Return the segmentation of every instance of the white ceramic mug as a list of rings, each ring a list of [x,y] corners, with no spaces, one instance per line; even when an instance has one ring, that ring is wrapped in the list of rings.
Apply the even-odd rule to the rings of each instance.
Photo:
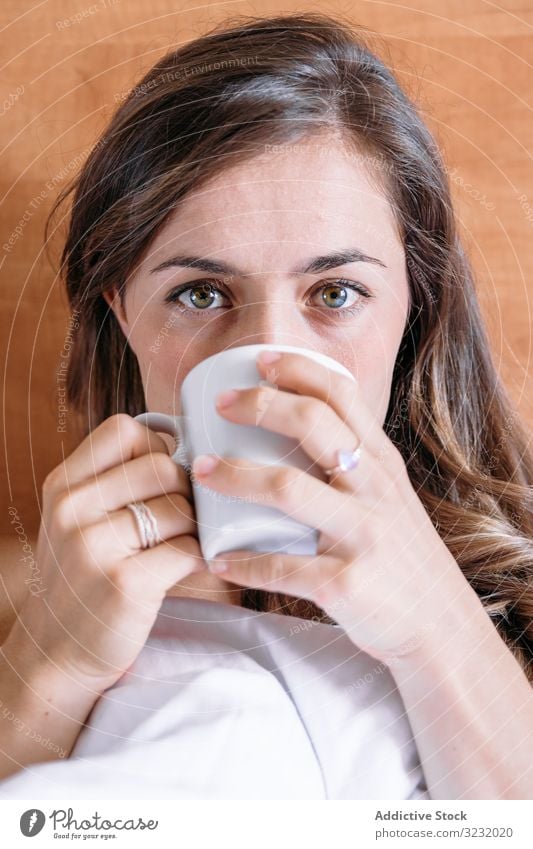
[[[200,454],[214,454],[220,457],[236,457],[248,460],[258,465],[290,465],[301,469],[323,480],[327,480],[325,473],[306,454],[298,441],[260,426],[263,411],[258,409],[255,426],[238,424],[224,419],[216,409],[215,400],[220,393],[231,388],[242,389],[263,385],[275,387],[276,363],[269,367],[266,382],[257,370],[256,357],[261,350],[275,350],[299,353],[355,380],[348,369],[334,359],[310,349],[285,345],[255,344],[226,349],[203,360],[192,369],[183,380],[180,393],[182,415],[176,416],[154,412],[140,414],[135,418],[152,429],[173,436],[177,441],[177,447],[172,459],[186,469],[190,475],[200,546],[204,559],[208,560],[225,551],[246,549],[257,552],[284,552],[297,555],[315,555],[318,543],[318,531],[295,520],[271,504],[266,493],[262,496],[229,496],[211,489],[205,484],[200,484],[191,473],[193,459]]]

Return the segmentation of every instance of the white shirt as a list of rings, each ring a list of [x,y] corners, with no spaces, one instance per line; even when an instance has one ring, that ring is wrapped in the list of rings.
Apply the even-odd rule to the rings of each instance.
[[[127,672],[98,699],[68,759],[30,766],[0,783],[0,798],[315,799],[430,799],[402,699],[388,668],[356,647],[340,626],[189,597],[167,597],[163,603],[145,646]]]

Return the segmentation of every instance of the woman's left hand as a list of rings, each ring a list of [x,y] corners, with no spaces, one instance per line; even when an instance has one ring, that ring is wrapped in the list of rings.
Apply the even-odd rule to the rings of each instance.
[[[279,592],[311,600],[343,627],[355,644],[377,658],[390,658],[409,651],[419,644],[458,594],[473,591],[441,538],[411,484],[403,458],[366,405],[354,381],[299,354],[284,352],[274,364],[256,363],[260,373],[270,384],[239,391],[230,406],[216,405],[219,414],[236,423],[256,425],[296,439],[314,463],[325,471],[337,465],[336,449],[351,451],[361,443],[361,456],[357,468],[323,480],[293,466],[259,466],[238,458],[218,458],[218,464],[210,474],[202,474],[196,460],[192,467],[196,478],[204,485],[219,492],[251,499],[259,495],[271,505],[320,532],[316,556],[299,556],[238,550],[222,554],[208,565],[227,563],[223,578],[244,586]]]

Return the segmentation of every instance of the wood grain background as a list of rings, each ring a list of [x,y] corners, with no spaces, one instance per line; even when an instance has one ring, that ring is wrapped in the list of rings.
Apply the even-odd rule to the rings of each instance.
[[[0,8],[3,46],[0,107],[3,151],[0,251],[4,435],[2,457],[3,488],[0,532],[19,547],[7,508],[13,506],[27,535],[34,535],[40,522],[40,489],[44,476],[78,444],[74,428],[58,434],[57,369],[67,330],[68,310],[55,272],[60,238],[45,251],[43,231],[45,217],[58,191],[78,170],[116,106],[117,101],[166,50],[201,34],[227,16],[313,10],[346,15],[376,31],[386,51],[380,54],[391,64],[405,88],[416,99],[445,154],[459,220],[477,273],[480,300],[489,328],[496,364],[518,409],[529,425],[533,424],[531,308],[533,268],[533,218],[532,119],[533,4],[510,0],[496,4],[482,0],[414,0],[410,2],[274,3],[227,2],[199,4],[173,0],[80,0],[64,1],[4,0]]]

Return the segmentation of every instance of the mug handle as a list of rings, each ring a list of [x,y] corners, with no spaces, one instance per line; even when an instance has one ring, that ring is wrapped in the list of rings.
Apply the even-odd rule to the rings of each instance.
[[[156,432],[161,432],[173,436],[176,442],[176,449],[172,456],[172,460],[185,468],[191,467],[187,456],[185,432],[186,426],[187,416],[172,416],[164,413],[148,412],[137,415],[133,418]]]

